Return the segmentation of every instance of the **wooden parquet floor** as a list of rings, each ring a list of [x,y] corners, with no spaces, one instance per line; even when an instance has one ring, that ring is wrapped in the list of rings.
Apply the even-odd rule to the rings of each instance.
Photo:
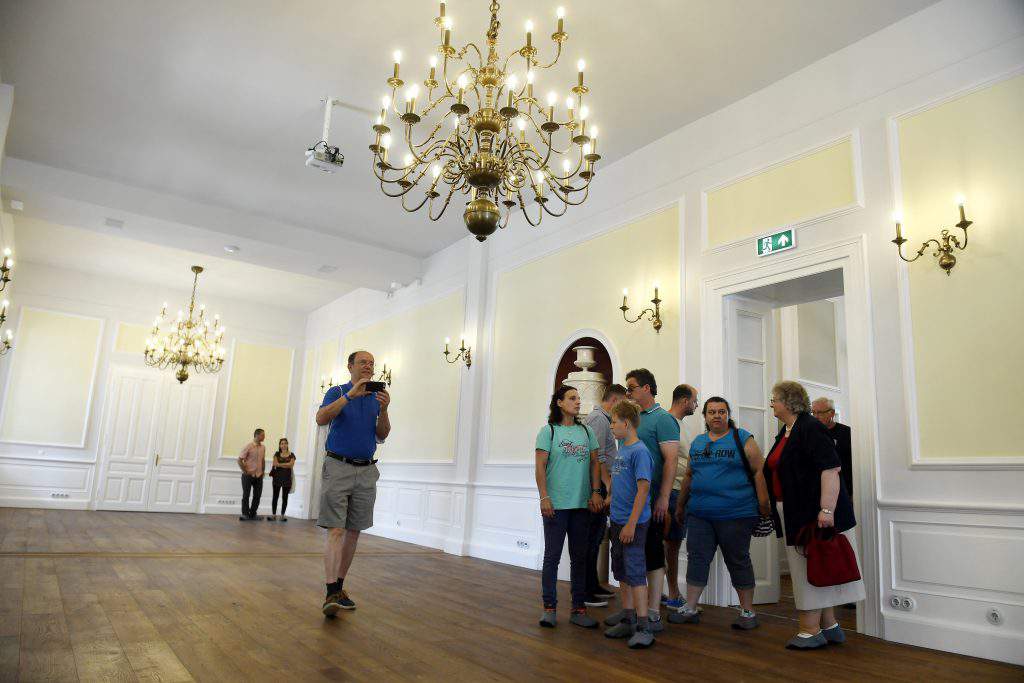
[[[564,609],[557,629],[539,629],[539,578],[536,572],[364,535],[346,587],[359,609],[328,621],[321,616],[323,532],[307,521],[241,523],[233,516],[97,512],[0,508],[0,681],[446,681],[450,682],[559,680],[844,681],[1024,681],[1024,668],[889,643],[851,633],[845,645],[811,653],[791,653],[781,646],[795,630],[792,619],[762,613],[760,630],[740,633],[729,629],[733,610],[706,607],[700,626],[670,626],[650,651],[629,651],[624,644],[569,625]],[[568,605],[567,586],[561,586],[563,604]],[[597,608],[591,612],[601,618],[610,610]]]

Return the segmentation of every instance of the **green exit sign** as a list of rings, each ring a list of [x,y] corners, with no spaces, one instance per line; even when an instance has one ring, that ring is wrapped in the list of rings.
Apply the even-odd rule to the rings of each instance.
[[[787,229],[782,231],[761,237],[757,241],[757,256],[765,256],[795,248],[795,234],[793,229]]]

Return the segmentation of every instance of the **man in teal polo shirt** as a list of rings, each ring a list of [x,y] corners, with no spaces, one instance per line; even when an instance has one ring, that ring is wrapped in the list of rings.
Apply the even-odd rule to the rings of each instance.
[[[345,385],[330,387],[316,415],[316,423],[321,426],[330,424],[322,473],[322,492],[318,526],[329,529],[325,551],[326,597],[322,613],[332,618],[340,609],[355,610],[355,604],[343,589],[343,582],[353,559],[360,532],[372,526],[377,481],[380,475],[373,458],[378,443],[382,443],[391,430],[388,412],[390,397],[387,391],[369,392],[364,385],[374,377],[374,358],[368,351],[356,351],[349,355],[347,365],[351,379]]]
[[[631,370],[627,375],[626,387],[628,397],[641,407],[641,422],[637,435],[650,452],[653,462],[653,474],[650,487],[651,495],[652,520],[649,527],[645,551],[649,590],[649,627],[653,633],[664,630],[659,611],[660,599],[664,584],[665,556],[663,540],[669,513],[669,500],[676,473],[680,432],[679,425],[673,416],[656,403],[657,385],[654,375],[646,368]]]

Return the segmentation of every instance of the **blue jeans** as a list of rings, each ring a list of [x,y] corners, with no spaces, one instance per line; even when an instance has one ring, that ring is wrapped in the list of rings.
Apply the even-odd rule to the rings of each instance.
[[[543,523],[545,543],[542,570],[542,597],[545,608],[554,608],[557,604],[557,572],[566,536],[568,536],[572,603],[573,608],[583,608],[586,596],[586,572],[587,540],[590,512],[587,508],[555,510],[553,517],[543,517]]]
[[[737,589],[747,589],[755,587],[755,577],[749,550],[752,533],[758,521],[758,517],[752,517],[728,520],[707,520],[691,515],[687,515],[687,566],[686,581],[689,586],[702,587],[707,585],[710,565],[714,557],[716,549],[720,548],[731,577],[733,586]]]

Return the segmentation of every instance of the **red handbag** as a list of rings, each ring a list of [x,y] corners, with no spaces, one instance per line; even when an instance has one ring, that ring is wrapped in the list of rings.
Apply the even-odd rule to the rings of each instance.
[[[847,537],[841,533],[837,533],[832,530],[817,528],[816,524],[812,523],[803,528],[797,538],[797,546],[803,545],[803,553],[807,559],[807,580],[812,586],[821,587],[836,586],[860,580],[861,576],[854,551]]]

